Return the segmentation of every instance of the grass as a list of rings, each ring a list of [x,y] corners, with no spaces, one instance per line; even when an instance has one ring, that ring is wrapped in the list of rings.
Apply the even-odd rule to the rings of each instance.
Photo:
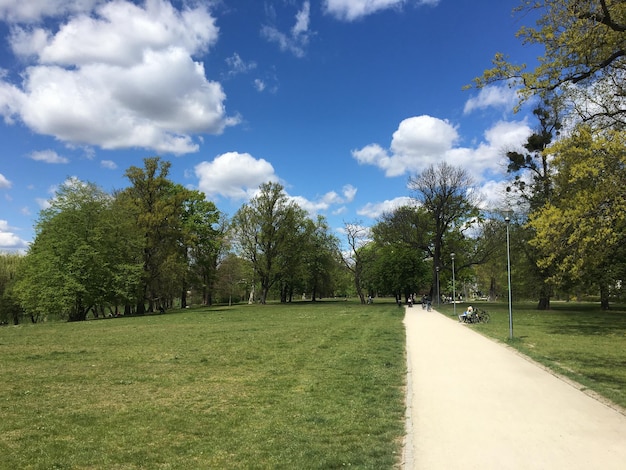
[[[204,468],[237,469],[393,468],[398,465],[404,431],[404,387],[405,373],[403,311],[390,304],[362,306],[348,302],[324,302],[287,305],[243,306],[190,310],[151,316],[0,328],[0,469],[175,469]]]
[[[486,335],[507,343],[521,352],[556,372],[577,382],[621,407],[626,409],[626,309],[622,306],[614,306],[608,311],[602,311],[597,304],[570,302],[552,302],[552,308],[548,311],[537,311],[536,304],[524,303],[514,303],[512,307],[513,329],[513,340],[509,340],[509,312],[507,303],[472,303],[473,306],[487,310],[492,317],[489,323],[469,326]],[[437,310],[451,316],[453,312],[453,305],[441,305]],[[457,312],[464,310],[467,304],[457,304]]]

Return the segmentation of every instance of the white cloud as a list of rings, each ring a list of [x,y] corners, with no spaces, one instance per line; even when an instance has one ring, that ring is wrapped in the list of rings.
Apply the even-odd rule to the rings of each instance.
[[[423,115],[406,119],[402,121],[392,137],[391,150],[390,154],[378,144],[371,144],[360,150],[352,151],[353,156],[360,164],[371,164],[383,169],[388,177],[399,176],[406,172],[418,171],[430,165],[439,161],[458,139],[457,130],[447,121]]]
[[[117,165],[114,161],[108,160],[102,160],[100,164],[101,167],[103,168],[110,169],[112,170],[117,169]]]
[[[497,108],[501,108],[507,111],[511,110],[515,107],[519,100],[517,90],[507,85],[490,85],[481,89],[478,95],[467,100],[464,107],[464,114],[469,114],[475,110],[488,108],[492,107]]]
[[[51,205],[50,201],[49,199],[41,198],[36,198],[35,201],[41,210],[48,209]]]
[[[413,199],[409,197],[398,197],[391,200],[386,200],[382,202],[374,203],[369,203],[367,204],[357,211],[357,214],[373,219],[379,218],[383,213],[390,212],[401,207],[414,205],[415,203]]]
[[[199,180],[199,190],[204,192],[207,196],[218,195],[234,199],[246,199],[254,195],[260,185],[269,181],[274,181],[278,180],[272,165],[264,159],[256,159],[248,153],[228,152],[217,157],[211,162],[202,162],[195,166],[195,174]]]
[[[334,191],[330,191],[318,198],[311,200],[301,196],[289,196],[291,200],[292,200],[308,213],[310,217],[313,217],[320,212],[329,210],[331,206],[342,205],[352,202],[358,190],[351,185],[345,185],[342,189],[342,193],[341,195]],[[341,209],[337,209],[335,212],[339,211]]]
[[[10,227],[6,220],[0,220],[0,250],[13,250],[26,249],[28,245],[26,241],[21,239],[19,236],[14,233],[14,229]]]
[[[406,5],[429,5],[434,6],[438,4],[440,0],[324,0],[324,11],[340,20],[348,21],[352,21],[360,19],[368,15],[389,9],[399,9]]]
[[[58,0],[54,1],[48,0],[2,0],[0,3],[0,18],[9,22],[36,22],[47,17],[56,17],[68,14],[73,14],[91,11],[97,3],[103,3],[103,0]]]
[[[503,174],[506,170],[506,151],[517,149],[524,143],[531,131],[525,121],[517,122],[500,121],[484,133],[485,140],[481,142],[475,147],[455,147],[459,138],[456,129],[449,122],[428,116],[420,116],[407,119],[401,122],[397,131],[393,133],[390,151],[374,143],[352,152],[353,157],[361,164],[374,165],[385,171],[387,177],[399,176],[408,173],[419,173],[429,166],[444,161],[464,168],[478,181],[482,181],[491,174]]]
[[[9,123],[17,117],[35,132],[53,136],[66,143],[95,145],[108,149],[139,147],[166,153],[180,154],[197,151],[198,147],[192,136],[204,133],[219,134],[228,126],[238,124],[239,118],[226,116],[224,105],[226,97],[220,84],[206,79],[204,65],[193,60],[192,55],[206,51],[218,39],[218,29],[206,6],[177,10],[164,0],[147,0],[142,7],[124,0],[103,4],[91,15],[83,14],[71,17],[54,33],[40,29],[16,28],[11,36],[12,48],[16,54],[36,55],[36,63],[23,71],[23,81],[20,88],[0,79],[0,112]]]
[[[272,25],[264,25],[261,30],[261,35],[269,41],[277,44],[282,51],[289,51],[297,57],[304,57],[306,46],[308,45],[311,33],[309,29],[310,13],[310,3],[308,0],[303,3],[302,9],[297,12],[296,17],[296,22],[288,34],[282,32],[276,27]]]
[[[234,53],[233,56],[229,57],[225,60],[229,68],[228,75],[232,76],[240,74],[245,73],[256,68],[257,64],[253,61],[249,62],[245,62],[239,55],[238,53]]]
[[[507,193],[506,188],[508,186],[508,182],[504,180],[494,181],[496,180],[488,180],[479,189],[481,205],[481,208],[489,210],[493,210],[501,206],[506,198]]]
[[[4,175],[0,173],[0,189],[7,189],[11,188],[12,184]]]
[[[254,86],[257,91],[261,92],[265,90],[266,86],[265,82],[263,80],[259,79],[255,79],[254,82]]]
[[[29,157],[34,160],[53,164],[64,164],[69,163],[69,159],[65,157],[58,155],[55,151],[51,150],[45,150],[43,151],[35,151],[31,153]]]

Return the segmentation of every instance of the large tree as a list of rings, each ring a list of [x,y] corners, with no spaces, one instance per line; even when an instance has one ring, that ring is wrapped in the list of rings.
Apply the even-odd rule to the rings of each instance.
[[[339,250],[339,242],[335,236],[331,234],[327,222],[322,216],[318,216],[317,221],[308,220],[306,226],[306,231],[305,244],[302,248],[303,254],[304,280],[304,284],[311,297],[311,301],[315,301],[319,296],[333,294],[333,273],[335,273],[341,256]]]
[[[512,85],[521,87],[521,102],[535,96],[543,98],[559,96],[577,118],[585,122],[593,122],[602,127],[623,127],[626,123],[626,85],[624,81],[626,62],[626,3],[622,0],[523,0],[518,10],[528,14],[523,18],[537,18],[535,27],[522,25],[517,34],[525,44],[543,46],[544,54],[538,58],[539,65],[532,69],[512,62],[502,53],[497,53],[493,61],[494,67],[485,71],[481,77],[475,79],[475,83],[479,88],[504,79]]]
[[[282,185],[270,182],[261,185],[258,195],[239,209],[232,219],[234,241],[241,255],[253,264],[255,276],[261,284],[261,303],[266,303],[269,291],[283,275],[287,276],[286,270],[291,268],[287,257],[299,258],[299,245],[293,242],[300,232],[300,225],[304,222],[302,209],[287,198]]]
[[[535,236],[534,230],[524,222],[534,213],[546,205],[552,199],[554,171],[551,164],[551,154],[546,150],[555,136],[559,134],[561,127],[559,105],[555,102],[547,102],[542,106],[538,106],[533,112],[538,120],[538,127],[528,138],[523,147],[525,151],[510,151],[506,154],[509,161],[508,173],[514,177],[513,182],[507,189],[517,202],[517,214],[514,220],[522,222],[515,229],[514,233],[520,238],[528,240]],[[535,284],[535,291],[538,295],[538,309],[543,310],[549,309],[552,292],[552,287],[549,279],[554,271],[553,266],[543,266],[538,263],[539,254],[533,246],[524,243],[519,247],[525,255],[525,260],[519,260],[528,264],[525,279],[531,278]]]
[[[451,266],[448,260],[451,251],[459,254],[456,268],[460,269],[485,261],[486,254],[482,253],[477,257],[468,255],[469,251],[466,245],[467,239],[464,235],[465,231],[478,221],[480,213],[479,206],[480,199],[479,194],[474,185],[474,181],[465,169],[453,166],[445,162],[436,165],[431,165],[420,174],[410,177],[408,187],[412,190],[417,204],[425,214],[423,223],[428,224],[430,236],[428,240],[428,244],[424,246],[429,257],[433,258],[432,271],[432,280],[436,279],[436,273],[437,267],[442,268]]]
[[[218,210],[214,203],[205,199],[204,193],[188,190],[179,186],[178,190],[182,197],[181,229],[179,243],[182,255],[188,268],[183,277],[180,285],[181,307],[185,308],[187,304],[187,290],[191,287],[198,289],[202,294],[202,303],[209,306],[212,302],[212,296],[216,275],[218,261],[226,246],[225,230],[226,225],[223,214]]]
[[[571,136],[556,143],[550,150],[555,156],[554,163],[558,170],[555,177],[555,197],[532,217],[530,223],[537,234],[530,243],[539,249],[542,255],[540,266],[554,266],[556,270],[552,277],[557,284],[580,282],[597,287],[601,295],[602,308],[609,308],[609,289],[617,284],[624,272],[626,235],[626,131],[595,132],[587,126],[581,126]]]
[[[27,312],[34,316],[46,317],[50,312],[73,321],[85,320],[90,309],[110,303],[112,295],[111,284],[116,268],[115,243],[120,241],[113,239],[108,223],[111,219],[107,216],[112,198],[94,185],[72,179],[61,186],[50,203],[50,207],[41,212],[36,228],[36,237],[28,252],[22,267],[17,291],[22,305]]]
[[[342,255],[342,259],[346,267],[351,273],[356,293],[360,300],[361,304],[366,304],[363,279],[365,265],[368,259],[368,253],[365,248],[369,240],[369,230],[356,220],[355,222],[348,222],[344,223],[344,230],[349,249]]]
[[[137,313],[141,314],[145,312],[147,302],[149,311],[153,310],[156,304],[164,301],[175,284],[171,280],[184,274],[185,266],[179,248],[184,196],[167,177],[171,163],[156,157],[144,159],[144,168],[132,166],[124,173],[132,185],[117,196],[126,198],[126,204],[134,214],[136,226],[143,238],[143,246],[142,250],[143,268],[142,284],[138,294]]]

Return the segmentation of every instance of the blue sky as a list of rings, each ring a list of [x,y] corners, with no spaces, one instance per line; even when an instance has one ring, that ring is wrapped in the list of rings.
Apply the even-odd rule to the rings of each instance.
[[[410,194],[406,181],[428,166],[444,161],[467,169],[482,190],[487,206],[500,203],[506,168],[504,153],[521,145],[535,124],[525,110],[513,115],[514,92],[503,85],[479,91],[461,89],[489,66],[495,52],[507,53],[515,62],[534,64],[536,57],[514,37],[525,18],[511,13],[519,0],[285,0],[147,1],[55,0],[2,0],[0,10],[0,250],[24,250],[34,237],[34,223],[58,186],[69,178],[92,182],[109,192],[130,185],[123,174],[130,165],[142,167],[144,158],[158,155],[172,162],[170,178],[187,187],[201,190],[231,217],[264,181],[280,181],[289,195],[312,214],[324,215],[337,232],[347,221],[371,225],[382,212],[402,204]]]

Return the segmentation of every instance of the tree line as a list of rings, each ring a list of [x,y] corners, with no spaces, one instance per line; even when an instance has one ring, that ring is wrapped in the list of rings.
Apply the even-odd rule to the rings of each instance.
[[[539,67],[530,70],[497,53],[492,66],[473,82],[477,89],[503,81],[519,90],[520,105],[533,101],[536,127],[522,148],[503,151],[508,162],[508,187],[497,208],[485,208],[478,197],[478,189],[466,171],[442,161],[409,178],[412,203],[382,215],[371,228],[358,221],[344,223],[342,244],[322,216],[313,220],[275,183],[266,183],[230,220],[199,192],[182,187],[168,179],[169,163],[157,157],[145,159],[143,168],[131,167],[125,172],[131,186],[110,195],[94,185],[77,181],[66,182],[38,218],[35,240],[25,256],[6,254],[0,256],[0,318],[16,322],[24,315],[34,322],[53,314],[71,320],[84,320],[88,314],[141,314],[175,306],[187,307],[189,292],[201,302],[255,300],[263,303],[272,297],[286,303],[304,292],[312,301],[321,297],[356,295],[363,304],[367,295],[392,295],[400,300],[416,293],[438,298],[450,294],[453,277],[459,284],[459,292],[495,299],[506,293],[506,233],[510,230],[510,247],[514,298],[536,299],[538,309],[549,309],[551,299],[587,295],[598,299],[604,309],[621,296],[626,269],[626,140],[625,135],[626,89],[624,85],[626,17],[626,2],[602,0],[523,0],[518,11],[538,19],[534,27],[522,26],[517,35],[526,43],[544,48]]]

